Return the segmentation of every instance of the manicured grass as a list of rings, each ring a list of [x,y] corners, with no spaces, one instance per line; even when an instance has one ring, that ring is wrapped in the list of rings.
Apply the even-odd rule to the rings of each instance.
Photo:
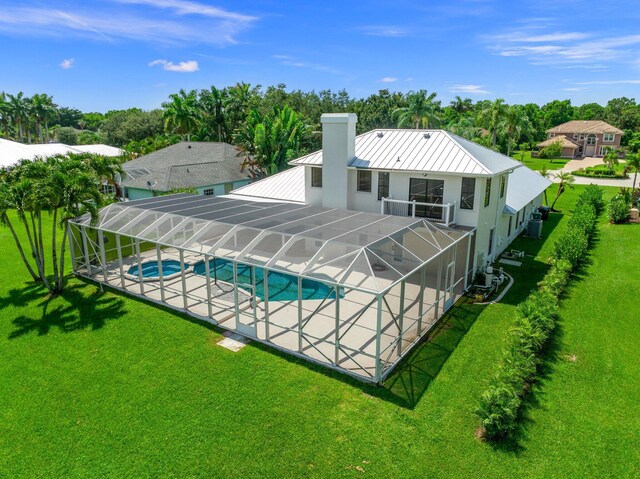
[[[513,247],[529,252],[524,268],[510,268],[517,281],[502,303],[485,307],[461,304],[440,324],[431,341],[419,347],[382,388],[368,386],[254,343],[235,354],[216,345],[220,332],[178,314],[72,278],[65,296],[48,301],[41,287],[29,284],[6,229],[0,229],[0,352],[0,477],[403,477],[634,477],[640,465],[637,435],[640,428],[640,371],[637,293],[640,289],[640,225],[603,225],[589,263],[564,300],[559,326],[542,383],[536,386],[518,442],[496,446],[482,443],[473,436],[477,422],[473,412],[513,318],[514,308],[543,276],[554,236],[566,226],[567,217],[554,213],[545,225],[546,241],[519,239]],[[570,212],[581,186],[562,195],[557,208]]]
[[[512,153],[513,158],[521,162],[526,166],[534,170],[538,171],[544,168],[548,170],[559,170],[570,160],[565,158],[544,159],[536,158],[531,158],[531,151],[524,152],[524,156],[519,150]]]

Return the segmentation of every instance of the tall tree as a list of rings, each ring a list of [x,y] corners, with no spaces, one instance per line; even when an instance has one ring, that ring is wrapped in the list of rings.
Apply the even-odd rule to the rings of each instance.
[[[473,101],[469,98],[462,99],[460,96],[456,95],[454,99],[450,103],[450,108],[454,111],[460,116],[472,110],[473,108]]]
[[[480,113],[480,120],[485,128],[491,133],[491,143],[494,148],[496,146],[497,142],[498,133],[505,119],[508,108],[503,99],[497,99],[490,103],[486,104]]]
[[[202,126],[205,130],[203,137],[220,142],[226,142],[228,139],[226,119],[226,104],[228,100],[228,93],[226,89],[219,89],[212,85],[210,89],[201,91],[199,97],[199,106],[202,111]]]
[[[397,119],[397,126],[401,128],[405,128],[409,127],[417,129],[422,128],[434,128],[439,122],[438,111],[440,107],[440,102],[435,100],[437,95],[435,92],[430,94],[425,90],[420,90],[416,92],[409,92],[407,95],[407,106],[396,109],[393,113],[393,117]]]
[[[510,156],[513,146],[517,145],[522,136],[529,138],[533,131],[533,127],[522,106],[518,105],[512,105],[507,108],[502,125],[507,138],[507,156]]]
[[[10,116],[12,121],[16,127],[20,142],[24,142],[24,126],[27,121],[28,113],[28,104],[23,92],[20,92],[15,95],[8,94]]]
[[[11,112],[11,108],[10,104],[7,100],[7,96],[4,92],[0,92],[0,123],[2,127],[4,133],[5,139],[9,139],[9,129]]]
[[[41,93],[43,94],[35,94],[31,99],[31,111],[36,127],[36,133],[38,136],[41,143],[48,142],[49,140],[49,122],[55,118],[57,111],[51,96]]]
[[[637,177],[640,170],[640,153],[634,153],[626,155],[626,165],[634,171],[634,175],[632,187],[632,192],[635,190]]]
[[[183,88],[178,93],[169,95],[171,100],[162,104],[164,111],[163,116],[165,120],[165,128],[169,131],[176,132],[181,135],[182,139],[186,136],[189,142],[191,134],[196,128],[199,122],[199,113],[197,107],[197,95],[195,89],[187,93]]]

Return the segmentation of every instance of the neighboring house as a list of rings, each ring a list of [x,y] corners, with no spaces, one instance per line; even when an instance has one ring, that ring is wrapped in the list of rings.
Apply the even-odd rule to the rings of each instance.
[[[567,158],[594,157],[602,157],[606,155],[607,151],[620,148],[621,139],[623,131],[603,121],[597,120],[584,121],[582,120],[574,120],[562,124],[547,130],[547,139],[537,145],[541,149],[556,141],[562,142],[562,157]]]
[[[442,130],[416,130],[382,129],[355,136],[356,114],[324,114],[322,118],[323,131],[322,150],[291,161],[295,167],[231,192],[235,198],[269,199],[351,210],[420,217],[445,225],[477,228],[473,245],[475,270],[494,260],[526,227],[531,215],[542,203],[542,196],[550,181],[511,158]]]
[[[177,189],[194,188],[202,195],[215,196],[223,195],[250,182],[246,172],[242,172],[242,159],[238,154],[238,150],[230,144],[213,142],[181,142],[122,164],[126,174],[118,184],[124,191],[124,196],[130,200],[150,197]]]
[[[58,155],[89,153],[107,156],[119,156],[125,152],[121,149],[106,145],[101,144],[91,145],[75,145],[71,146],[60,143],[32,144],[25,144],[4,139],[0,139],[0,167],[7,167],[16,163],[21,160],[32,160],[39,157],[43,158]]]

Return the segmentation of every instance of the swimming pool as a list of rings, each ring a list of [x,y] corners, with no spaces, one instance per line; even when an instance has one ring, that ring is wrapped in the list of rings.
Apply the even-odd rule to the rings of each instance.
[[[141,263],[142,271],[142,277],[145,279],[152,279],[159,278],[159,274],[158,261],[153,260]],[[162,268],[162,272],[163,278],[169,278],[181,272],[180,266],[180,262],[176,260],[161,260]],[[127,272],[130,275],[138,277],[138,265],[136,264],[131,266]],[[185,262],[185,268],[189,267]]]
[[[298,299],[298,277],[277,272],[269,271],[268,278],[269,301],[289,301]],[[264,300],[264,270],[240,263],[237,268],[238,284],[251,284],[251,270],[255,268],[256,296]],[[336,298],[332,288],[322,283],[302,278],[302,299],[323,299],[327,297]],[[215,276],[218,280],[233,284],[233,262],[217,258],[209,261],[211,278]],[[206,275],[206,267],[203,260],[194,264],[192,271],[199,275]]]

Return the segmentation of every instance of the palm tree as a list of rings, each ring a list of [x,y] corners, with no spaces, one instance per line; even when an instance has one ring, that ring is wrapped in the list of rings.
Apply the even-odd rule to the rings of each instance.
[[[634,177],[632,187],[632,194],[635,189],[637,177],[640,170],[640,153],[636,153],[632,154],[628,154],[626,157],[626,166],[634,171]]]
[[[35,272],[32,266],[24,253],[24,249],[11,220],[10,211],[15,210],[20,218],[22,204],[20,195],[20,191],[8,183],[4,181],[0,183],[0,224],[9,229],[19,252],[19,254],[29,273],[32,277],[34,281],[39,281],[39,277]]]
[[[27,108],[27,102],[23,92],[20,92],[15,95],[8,94],[9,102],[9,106],[10,116],[17,129],[19,139],[22,143],[24,139],[24,132],[23,128],[24,124],[27,120],[28,113]]]
[[[416,92],[409,92],[407,95],[407,106],[399,108],[393,111],[392,116],[397,119],[397,126],[401,128],[406,128],[411,127],[416,129],[434,127],[440,121],[437,113],[440,106],[440,102],[435,100],[436,92],[430,94],[425,90],[420,90]]]
[[[551,172],[545,167],[547,166],[543,166],[539,171],[539,174],[545,178],[549,179],[551,175]],[[545,203],[548,207],[549,204],[547,196],[547,189],[545,189],[544,192],[544,197]]]
[[[174,131],[181,135],[183,142],[185,135],[187,136],[187,141],[190,141],[190,135],[196,128],[199,122],[199,112],[196,107],[197,101],[197,95],[194,89],[188,93],[182,88],[179,93],[169,95],[171,101],[162,104],[164,109],[163,116],[165,120],[165,127],[167,130]]]
[[[225,117],[225,109],[228,98],[227,89],[217,89],[215,86],[211,86],[210,90],[203,90],[200,94],[200,102],[205,115],[208,127],[213,129],[217,132],[216,141],[223,142],[227,140],[226,124]]]
[[[473,101],[469,98],[462,99],[460,96],[456,95],[454,99],[450,102],[450,106],[452,110],[456,112],[459,116],[473,109]]]
[[[109,157],[98,155],[88,154],[90,155],[79,155],[78,158],[83,158],[84,163],[95,173],[101,185],[104,183],[113,186],[117,194],[118,188],[116,178],[125,174],[122,166],[121,161],[118,157]]]
[[[48,142],[49,140],[49,131],[48,124],[55,116],[57,111],[53,102],[52,97],[43,93],[44,94],[35,94],[31,99],[31,111],[35,121],[36,131],[39,137],[41,143]],[[45,128],[46,136],[43,132],[43,124]]]
[[[573,189],[573,185],[575,181],[574,176],[567,172],[562,171],[554,175],[555,178],[559,180],[557,192],[553,202],[550,207],[552,211],[556,211],[554,207],[561,194],[565,191],[566,187]]]
[[[491,134],[492,142],[492,146],[496,147],[498,132],[502,125],[506,115],[507,109],[507,105],[505,104],[503,99],[497,99],[493,102],[488,104],[480,113],[480,119]]]
[[[533,131],[533,127],[526,113],[522,107],[518,105],[514,105],[507,108],[504,114],[504,118],[501,125],[507,136],[507,156],[510,156],[512,146],[516,144],[522,135],[529,137]]]
[[[3,128],[5,138],[9,140],[9,126],[11,110],[10,104],[7,100],[7,96],[4,92],[0,92],[0,122]]]

